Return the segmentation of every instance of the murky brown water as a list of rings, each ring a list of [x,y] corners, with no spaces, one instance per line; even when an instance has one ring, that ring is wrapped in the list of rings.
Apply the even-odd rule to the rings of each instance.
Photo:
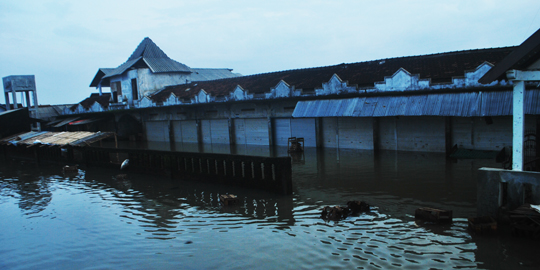
[[[305,154],[296,158],[293,167],[294,195],[286,196],[242,188],[165,179],[146,175],[128,174],[126,181],[112,178],[120,171],[100,168],[84,168],[77,177],[63,177],[60,165],[39,166],[26,162],[0,160],[0,269],[317,269],[446,269],[461,268],[484,269],[537,269],[540,264],[539,241],[513,237],[506,233],[496,236],[470,235],[465,218],[476,215],[476,171],[479,167],[500,165],[487,160],[470,160],[449,162],[440,154],[396,152],[383,152],[375,157],[371,151],[339,151],[327,149],[322,153],[308,148]],[[327,205],[343,204],[350,200],[364,200],[374,206],[373,211],[337,222],[326,222],[320,219],[320,210]],[[414,210],[422,205],[454,210],[454,222],[449,225],[417,224],[414,219]],[[241,203],[234,207],[222,207],[217,199],[223,192],[239,195]],[[285,149],[276,149],[277,156],[286,154]]]

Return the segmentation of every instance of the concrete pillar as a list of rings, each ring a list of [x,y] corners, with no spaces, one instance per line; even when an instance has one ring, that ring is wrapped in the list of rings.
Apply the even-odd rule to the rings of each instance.
[[[375,117],[374,116],[372,120],[373,139],[373,149],[376,154],[380,149],[380,144],[381,146],[380,139],[380,122],[379,118]]]
[[[16,109],[17,107],[17,102],[16,91],[14,90],[12,90],[13,104],[13,109]]]
[[[274,146],[275,141],[274,134],[274,126],[273,122],[274,122],[272,117],[267,117],[268,134],[269,142],[268,141],[269,146]]]
[[[316,148],[320,148],[323,147],[323,128],[322,119],[321,117],[317,117],[316,119],[315,117],[315,129],[316,135],[315,133],[316,139]]]
[[[513,139],[512,170],[519,171],[523,171],[523,149],[524,127],[525,118],[524,115],[524,105],[525,83],[524,81],[513,81]]]
[[[9,93],[7,92],[5,92],[5,98],[6,106],[6,110],[10,110],[11,108],[10,100],[9,95]]]
[[[102,96],[102,91],[101,82],[99,82],[97,87],[99,91],[99,96]]]
[[[445,119],[445,150],[447,158],[449,156],[450,156],[452,149],[453,145],[452,130],[452,117],[450,116],[446,116]]]

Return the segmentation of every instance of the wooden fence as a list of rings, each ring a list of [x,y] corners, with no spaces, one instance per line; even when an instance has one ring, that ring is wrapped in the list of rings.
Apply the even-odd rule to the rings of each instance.
[[[292,170],[290,157],[263,157],[223,154],[179,152],[133,149],[102,148],[96,147],[74,148],[74,157],[79,156],[87,166],[115,166],[119,168],[124,159],[129,159],[128,171],[133,172],[165,176],[177,179],[193,180],[238,185],[268,190],[285,194],[292,194]]]

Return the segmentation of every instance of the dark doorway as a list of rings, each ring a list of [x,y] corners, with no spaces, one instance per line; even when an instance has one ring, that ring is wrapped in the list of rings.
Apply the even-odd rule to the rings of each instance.
[[[136,79],[132,79],[131,82],[132,92],[132,96],[133,100],[138,100],[138,92],[137,81]]]

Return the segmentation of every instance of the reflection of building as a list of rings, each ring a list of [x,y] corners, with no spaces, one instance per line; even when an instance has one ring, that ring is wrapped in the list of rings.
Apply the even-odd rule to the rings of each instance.
[[[111,119],[101,127],[128,126],[122,121],[128,121],[131,127],[135,122],[141,127],[133,131],[148,141],[205,144],[286,146],[289,137],[304,137],[306,147],[320,147],[362,149],[380,149],[437,152],[449,152],[455,144],[461,148],[481,150],[499,150],[512,144],[511,84],[504,78],[485,84],[477,82],[481,77],[516,48],[510,47],[461,51],[419,56],[392,58],[380,60],[277,72],[203,81],[194,77],[175,85],[165,86],[157,80],[150,86],[142,75],[152,72],[151,61],[146,61],[141,47],[150,41],[144,40],[127,63],[117,68],[115,73],[109,70],[99,71],[91,85],[110,84],[114,96],[118,96],[118,86],[112,87],[113,81],[121,81],[122,97],[128,105],[99,101],[99,95],[95,95],[68,112],[77,116],[90,112],[107,112]],[[526,128],[536,131],[540,107],[534,105],[540,102],[540,91],[534,83],[527,89]],[[138,100],[130,105],[130,74],[137,70]],[[117,110],[118,106],[135,110]],[[125,98],[124,89],[129,89]]]

